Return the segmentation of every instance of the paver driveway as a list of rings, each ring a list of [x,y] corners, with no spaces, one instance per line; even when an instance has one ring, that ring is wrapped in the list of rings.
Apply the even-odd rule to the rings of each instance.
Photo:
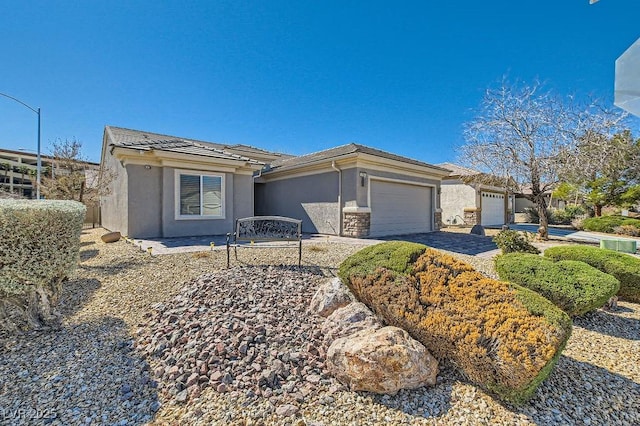
[[[457,233],[437,231],[437,232],[386,237],[378,238],[385,241],[394,240],[400,240],[420,243],[436,249],[440,249],[463,254],[472,255],[477,255],[488,252],[492,252],[498,249],[497,245],[492,241],[492,237],[474,235],[474,234]]]

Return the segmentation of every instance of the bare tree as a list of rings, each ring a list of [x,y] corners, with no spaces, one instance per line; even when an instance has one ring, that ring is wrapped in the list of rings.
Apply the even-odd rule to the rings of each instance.
[[[42,175],[41,193],[48,199],[56,199],[75,200],[88,205],[98,205],[100,196],[107,195],[110,191],[110,185],[114,177],[113,171],[104,168],[98,169],[91,167],[88,162],[82,155],[82,143],[75,140],[58,140],[53,143],[53,155],[54,159],[50,176]]]
[[[624,117],[623,113],[608,111],[594,104],[579,105],[571,98],[564,100],[545,89],[541,83],[514,85],[504,80],[499,88],[486,90],[479,113],[475,119],[465,125],[464,133],[466,142],[459,150],[460,161],[472,167],[500,177],[510,190],[521,193],[535,205],[540,219],[538,234],[541,239],[548,239],[548,218],[546,197],[559,182],[559,178],[573,156],[568,153],[575,151],[578,140],[589,132],[608,136]]]

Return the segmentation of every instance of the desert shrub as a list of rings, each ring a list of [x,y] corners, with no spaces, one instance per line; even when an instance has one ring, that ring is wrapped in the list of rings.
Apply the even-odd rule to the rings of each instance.
[[[539,223],[539,214],[537,210],[537,208],[531,207],[527,207],[523,209],[524,214],[525,212],[527,222],[530,223]],[[548,208],[547,211],[547,216],[548,218],[551,216],[551,212]]]
[[[551,209],[550,223],[555,224],[571,224],[573,220],[586,214],[586,210],[581,206],[578,205],[574,206],[567,206],[563,209]]]
[[[496,270],[501,280],[508,281],[525,287],[542,295],[571,316],[577,316],[601,307],[614,295],[619,291],[620,283],[616,278],[582,262],[570,260],[555,262],[537,255],[524,253],[512,253],[496,257]]]
[[[541,252],[529,242],[533,239],[533,235],[528,233],[524,234],[514,230],[503,230],[494,236],[493,240],[502,251],[503,254],[517,252],[537,254]]]
[[[356,296],[389,324],[403,328],[423,344],[440,360],[449,360],[471,381],[498,395],[502,399],[515,403],[520,403],[530,398],[539,384],[547,377],[565,345],[571,331],[571,320],[567,315],[540,295],[520,286],[487,278],[466,263],[432,249],[427,249],[411,266],[403,268],[404,272],[382,268],[365,270],[356,260],[369,258],[358,253],[340,266],[340,275]],[[384,243],[374,248],[378,254],[389,247]]]
[[[584,228],[583,223],[585,219],[583,218],[574,218],[571,222],[571,226],[575,229],[580,231],[584,230]]]
[[[57,325],[59,317],[55,308],[60,292],[63,279],[67,277],[77,265],[82,227],[86,209],[81,203],[69,201],[0,200],[0,296],[0,329],[11,331]]]
[[[575,218],[580,217],[586,214],[587,210],[583,207],[579,205],[574,206],[567,206],[563,209],[547,208],[547,216],[549,224],[570,224]],[[529,207],[524,209],[528,223],[539,223],[539,215],[537,209]]]
[[[625,225],[634,227],[640,229],[640,220],[632,218],[620,216],[615,216],[603,216],[590,218],[583,220],[583,226],[584,230],[597,232],[610,233],[615,233],[614,228]]]
[[[543,255],[555,261],[566,260],[575,260],[584,262],[602,271],[615,277],[620,283],[620,288],[617,295],[622,298],[634,302],[640,302],[640,259],[627,254],[595,247],[580,245],[568,245],[548,248]]]
[[[613,228],[613,232],[616,234],[622,235],[626,235],[636,237],[640,236],[640,227],[639,227],[632,225],[621,225]]]

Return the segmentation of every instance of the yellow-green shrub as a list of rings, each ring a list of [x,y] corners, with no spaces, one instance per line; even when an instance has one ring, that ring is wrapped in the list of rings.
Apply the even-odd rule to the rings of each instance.
[[[397,253],[398,246],[389,246],[384,243],[355,254],[340,266],[340,276],[356,296],[390,324],[403,328],[423,344],[439,359],[451,361],[472,381],[510,402],[519,403],[529,398],[551,370],[570,336],[571,320],[567,315],[543,297],[523,287],[487,278],[467,264],[437,251],[425,248],[423,253],[404,273],[380,267],[363,273],[359,260],[369,258],[369,250],[383,251],[387,249]]]
[[[0,200],[0,311],[0,328],[12,330],[18,328],[37,327],[41,325],[52,325],[58,319],[55,310],[62,280],[77,266],[80,243],[79,239],[86,210],[81,203],[70,201],[15,200]]]

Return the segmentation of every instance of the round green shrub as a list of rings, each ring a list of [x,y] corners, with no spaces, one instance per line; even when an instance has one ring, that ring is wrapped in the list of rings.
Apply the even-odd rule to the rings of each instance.
[[[384,243],[363,250],[353,255],[340,266],[340,276],[356,296],[389,324],[402,328],[427,347],[436,358],[449,361],[471,381],[494,393],[502,399],[514,403],[522,403],[531,397],[537,387],[549,374],[565,346],[571,332],[571,320],[565,313],[539,294],[517,285],[488,278],[474,270],[472,266],[435,250],[404,243]],[[396,269],[385,268],[390,262]]]
[[[640,302],[640,259],[627,254],[600,248],[582,245],[567,245],[548,248],[543,255],[555,261],[566,260],[574,260],[586,263],[597,269],[614,277],[620,282],[620,288],[617,294],[623,299],[634,302]]]
[[[616,278],[582,262],[570,260],[555,262],[537,255],[522,253],[512,253],[496,257],[496,270],[501,280],[508,281],[525,287],[542,295],[571,316],[578,316],[601,307],[613,296],[619,291],[620,283]]]

